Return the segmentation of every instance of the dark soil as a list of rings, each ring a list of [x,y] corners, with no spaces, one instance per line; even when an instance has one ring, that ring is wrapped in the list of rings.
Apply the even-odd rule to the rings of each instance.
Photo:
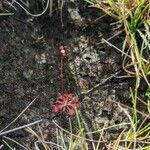
[[[67,57],[65,60],[65,90],[72,92],[78,95],[80,104],[80,109],[83,121],[86,125],[86,129],[90,131],[96,130],[104,126],[104,124],[110,125],[127,121],[127,117],[117,106],[113,101],[119,102],[132,106],[129,92],[129,88],[134,85],[134,78],[127,78],[119,79],[114,77],[109,80],[89,93],[86,92],[101,82],[117,72],[120,71],[118,76],[126,74],[122,69],[122,57],[120,53],[111,47],[101,41],[102,38],[107,39],[111,37],[123,28],[115,29],[118,25],[110,25],[116,21],[106,15],[100,19],[99,18],[104,15],[101,11],[93,8],[89,8],[82,2],[68,3],[66,2],[62,11],[62,19],[60,10],[58,9],[53,12],[52,17],[49,16],[49,12],[37,18],[30,17],[23,11],[19,9],[15,12],[13,16],[0,16],[0,23],[0,79],[0,131],[17,117],[21,112],[34,98],[38,96],[36,100],[15,123],[12,124],[7,130],[41,119],[43,120],[40,126],[46,140],[51,141],[55,141],[56,137],[56,128],[52,121],[51,105],[56,101],[58,93],[60,92],[60,59],[58,47],[62,44],[67,45]],[[37,139],[24,130],[20,130],[6,135],[17,140],[31,148]],[[54,119],[63,127],[67,130],[68,117],[63,114]],[[120,48],[124,38],[124,34],[123,33],[110,40],[111,43]],[[120,133],[120,129],[115,131],[111,131],[106,135],[106,139],[110,139],[114,138]],[[147,87],[143,85],[141,88],[141,95],[143,95]],[[35,131],[38,133],[38,126],[34,126]]]

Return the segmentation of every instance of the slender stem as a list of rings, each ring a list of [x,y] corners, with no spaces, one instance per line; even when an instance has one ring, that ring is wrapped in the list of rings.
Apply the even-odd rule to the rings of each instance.
[[[60,71],[61,81],[61,94],[63,94],[64,90],[64,83],[63,70],[63,56],[61,56],[61,71],[60,69],[61,73]]]

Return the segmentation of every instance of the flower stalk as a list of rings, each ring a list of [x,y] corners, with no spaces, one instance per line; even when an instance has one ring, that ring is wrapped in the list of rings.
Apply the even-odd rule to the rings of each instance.
[[[61,58],[60,71],[60,83],[61,93],[58,95],[57,100],[53,105],[52,108],[53,113],[57,114],[61,114],[60,113],[65,111],[69,116],[72,116],[76,114],[76,112],[75,114],[77,108],[79,107],[78,103],[77,96],[76,97],[73,93],[65,92],[64,91],[64,59],[66,56],[66,50],[65,46],[60,46],[59,49]]]

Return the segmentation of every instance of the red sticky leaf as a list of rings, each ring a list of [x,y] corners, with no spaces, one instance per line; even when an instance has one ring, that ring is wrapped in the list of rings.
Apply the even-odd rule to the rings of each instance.
[[[66,111],[69,116],[71,116],[75,115],[75,113],[74,109],[78,108],[79,106],[77,99],[77,98],[74,94],[70,93],[63,93],[65,94],[61,94],[57,99],[57,100],[52,107],[52,112],[56,114],[60,113],[64,111]]]

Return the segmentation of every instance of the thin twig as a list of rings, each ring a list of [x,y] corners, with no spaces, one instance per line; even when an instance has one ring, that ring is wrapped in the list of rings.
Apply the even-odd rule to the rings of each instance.
[[[144,105],[148,107],[150,107],[146,102],[143,102],[145,101],[138,97],[136,98]]]
[[[106,15],[107,14],[103,14],[103,15],[95,19],[94,22],[96,22],[105,17]]]
[[[2,136],[6,134],[14,132],[27,127],[40,123],[42,120],[42,119],[28,124],[26,125],[21,126],[7,131],[3,132],[0,133],[0,136]]]
[[[0,133],[7,129],[9,127],[17,120],[18,120],[19,117],[32,105],[39,96],[38,96],[32,100],[30,104],[29,102],[29,106],[28,104],[27,107],[16,117],[13,121],[0,131]]]
[[[117,36],[124,32],[124,29],[120,31],[115,34],[107,39],[106,41],[109,41],[113,39]]]

